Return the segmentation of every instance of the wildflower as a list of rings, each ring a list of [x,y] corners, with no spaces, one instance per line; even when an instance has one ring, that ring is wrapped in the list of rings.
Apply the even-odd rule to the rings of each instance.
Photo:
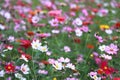
[[[45,46],[41,46],[37,49],[40,50],[42,52],[47,52],[48,50],[48,48],[46,44]]]
[[[10,42],[14,42],[15,40],[14,36],[9,36],[8,39]]]
[[[38,70],[38,73],[41,74],[47,75],[48,73],[48,71],[44,70]]]
[[[21,79],[23,76],[19,73],[15,73],[15,77]]]
[[[15,67],[12,63],[8,63],[5,67],[5,69],[7,73],[14,72],[15,71]]]
[[[29,70],[30,70],[28,66],[29,65],[25,65],[24,62],[21,66],[20,70],[24,73],[22,74],[29,74]]]
[[[100,46],[99,45],[99,49],[102,51],[104,51],[106,46],[104,45]]]
[[[112,34],[113,33],[111,29],[107,29],[104,31],[108,34]]]
[[[77,56],[77,62],[80,63],[78,62],[83,62],[83,54],[82,56],[81,54]]]
[[[108,26],[110,25],[100,25],[100,29],[103,30],[111,28]]]
[[[41,19],[37,16],[33,16],[32,19],[32,23],[36,23],[35,24],[39,22],[40,20]]]
[[[64,51],[66,52],[70,52],[71,51],[70,47],[66,46],[64,46]]]
[[[80,37],[80,35],[81,37],[83,33],[80,29],[76,29],[75,32],[76,36]]]
[[[79,44],[81,41],[79,38],[74,38],[74,42]]]
[[[29,54],[21,54],[20,60],[21,59],[22,59],[27,62],[28,62],[29,59],[30,61],[31,57]]]
[[[2,69],[0,72],[0,77],[4,77],[5,73],[4,69],[3,71]]]
[[[5,30],[5,26],[1,24],[0,25],[0,30]]]
[[[57,60],[60,62],[62,62],[66,63],[70,62],[70,59],[69,58],[65,58],[61,57]]]
[[[113,57],[105,54],[102,54],[99,56],[107,60],[111,60],[112,58]]]
[[[73,25],[76,26],[81,26],[82,24],[82,20],[80,18],[76,18],[73,22]]]
[[[38,40],[33,40],[33,42],[31,44],[33,49],[38,49],[41,45],[40,41]]]
[[[48,12],[48,16],[49,15],[53,17],[56,17],[61,15],[62,13],[62,11],[60,10],[52,10]]]
[[[115,69],[111,67],[108,66],[108,62],[106,61],[102,61],[99,66],[100,67],[97,72],[99,73],[97,74],[104,74],[109,75],[113,73],[114,71],[115,73]]]
[[[63,66],[61,62],[55,61],[55,62],[52,66],[57,70],[62,70]]]
[[[58,27],[59,24],[57,23],[59,23],[57,19],[53,19],[49,21],[49,24],[53,27]]]
[[[97,76],[97,72],[90,72],[89,75],[92,79],[97,80],[102,80],[100,79],[102,78]]]
[[[116,54],[117,54],[118,49],[119,50],[117,46],[118,45],[116,45],[112,43],[110,45],[105,47],[105,52],[109,54],[113,54],[111,55]]]
[[[52,30],[52,33],[57,34],[61,32],[58,30]]]
[[[68,65],[67,63],[65,67],[69,68],[73,70],[75,70],[75,65],[71,64],[73,63],[68,63]]]
[[[20,45],[25,48],[27,49],[27,48],[31,47],[31,42],[28,40],[23,40],[25,39],[21,40],[20,41]]]

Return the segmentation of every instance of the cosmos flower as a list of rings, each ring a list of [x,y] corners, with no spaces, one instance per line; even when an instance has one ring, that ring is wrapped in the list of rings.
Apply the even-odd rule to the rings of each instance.
[[[64,51],[67,52],[71,52],[71,51],[70,47],[66,46],[64,46]]]
[[[15,70],[15,65],[14,67],[13,63],[8,63],[7,65],[6,63],[5,69],[7,73],[14,72]]]
[[[106,55],[107,54],[102,54],[99,56],[107,60],[112,60],[112,56]]]
[[[47,75],[48,73],[48,71],[44,70],[38,70],[38,73],[41,74]]]
[[[119,50],[117,46],[118,45],[116,45],[112,43],[110,45],[105,47],[105,52],[109,54],[113,54],[111,55],[116,54],[117,54],[118,49]]]
[[[102,51],[104,51],[106,46],[104,45],[100,46],[99,45],[99,49]]]
[[[78,37],[82,36],[83,32],[79,29],[75,29],[75,33],[77,37]]]
[[[73,25],[76,26],[81,26],[82,24],[82,20],[80,18],[76,18],[73,22]]]
[[[48,50],[48,49],[47,45],[43,46],[39,46],[38,49],[39,50],[42,52],[47,52]]]
[[[27,49],[27,48],[31,47],[31,42],[29,40],[25,40],[24,39],[20,40],[20,45],[25,48]]]
[[[33,40],[31,44],[33,49],[37,49],[38,50],[41,45],[41,42],[38,40]]]
[[[4,77],[5,72],[6,71],[2,70],[0,72],[0,77]]]
[[[29,69],[28,65],[27,65],[23,63],[21,66],[20,70],[24,73],[22,74],[29,74],[30,69]]]
[[[104,61],[106,60],[102,61],[99,65],[99,68],[97,72],[99,73],[97,74],[102,74],[109,75],[115,72],[116,70],[113,68],[108,66],[108,61]]]
[[[55,62],[52,66],[57,70],[62,70],[63,68],[63,66],[61,62],[55,61]]]
[[[69,68],[73,70],[75,70],[75,65],[74,65],[71,63],[67,63],[65,67]]]
[[[40,19],[38,16],[33,16],[32,19],[32,23],[36,24],[37,23],[41,20]]]
[[[58,27],[59,23],[58,25],[59,21],[57,19],[53,19],[49,21],[49,24],[53,27]]]

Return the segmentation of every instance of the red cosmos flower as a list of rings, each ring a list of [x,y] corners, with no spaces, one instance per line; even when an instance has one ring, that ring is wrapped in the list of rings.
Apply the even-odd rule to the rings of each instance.
[[[114,80],[120,80],[120,77],[116,77],[114,78],[112,79]]]
[[[20,40],[21,45],[20,43],[20,45],[25,48],[27,48],[31,47],[31,42],[28,40]]]
[[[15,71],[15,67],[12,63],[8,63],[5,67],[6,72],[11,73],[9,72],[14,72]]]
[[[97,72],[99,73],[97,74],[104,74],[109,75],[113,73],[114,71],[115,73],[115,69],[111,67],[108,66],[108,62],[106,61],[102,61],[100,65],[98,66],[100,67]]]

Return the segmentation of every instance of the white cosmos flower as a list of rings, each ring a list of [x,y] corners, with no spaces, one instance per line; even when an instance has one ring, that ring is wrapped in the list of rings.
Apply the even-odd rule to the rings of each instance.
[[[22,59],[27,62],[28,62],[28,60],[25,55],[22,54],[20,58],[21,59]]]
[[[33,42],[31,44],[33,49],[38,49],[41,45],[40,41],[38,40],[33,40]]]
[[[32,23],[38,23],[40,20],[41,19],[37,16],[33,16],[32,19]]]
[[[48,50],[48,49],[47,45],[43,46],[40,46],[38,49],[42,52],[47,52]]]
[[[104,51],[106,46],[104,45],[100,46],[99,45],[99,49],[102,51]]]
[[[107,29],[104,31],[108,34],[112,34],[113,31],[111,29]]]
[[[5,26],[1,24],[0,25],[0,30],[5,30]]]
[[[57,70],[62,70],[63,66],[61,62],[55,61],[55,64],[54,62],[53,67]]]
[[[77,18],[73,21],[73,25],[74,24],[78,26],[81,26],[82,24],[82,20],[78,18]]]
[[[28,65],[25,65],[24,62],[21,66],[20,70],[25,74],[29,74],[30,69],[29,69]]]
[[[75,70],[75,65],[71,64],[73,63],[68,63],[65,67],[69,68],[73,70]]]
[[[15,73],[15,77],[18,78],[22,78],[22,75],[19,73]]]
[[[0,72],[0,77],[4,77],[5,72],[6,71],[2,70]]]
[[[76,36],[80,37],[81,35],[82,37],[83,32],[79,29],[77,29],[75,30]]]
[[[4,17],[7,19],[11,19],[12,18],[10,13],[9,12],[5,12]]]

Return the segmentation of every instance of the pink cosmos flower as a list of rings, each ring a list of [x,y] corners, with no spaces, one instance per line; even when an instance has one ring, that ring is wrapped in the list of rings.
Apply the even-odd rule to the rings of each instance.
[[[70,47],[66,46],[64,46],[64,51],[66,52],[70,52],[71,51]]]
[[[80,29],[84,32],[88,32],[89,30],[90,29],[86,26],[82,26]]]
[[[38,73],[41,74],[47,75],[48,73],[48,71],[44,70],[38,70]]]
[[[49,16],[56,17],[61,15],[62,13],[62,11],[60,10],[51,10],[53,11],[49,11],[48,14]]]
[[[97,40],[98,38],[98,42],[103,43],[103,39],[102,36],[100,36],[96,34],[94,34],[94,36]]]
[[[118,45],[116,45],[112,43],[110,45],[105,47],[105,52],[109,54],[113,54],[111,55],[116,54],[117,54],[118,49],[119,50],[117,46]]]
[[[57,19],[53,19],[49,21],[49,24],[53,27],[58,27],[59,23],[58,25],[59,21]]]

